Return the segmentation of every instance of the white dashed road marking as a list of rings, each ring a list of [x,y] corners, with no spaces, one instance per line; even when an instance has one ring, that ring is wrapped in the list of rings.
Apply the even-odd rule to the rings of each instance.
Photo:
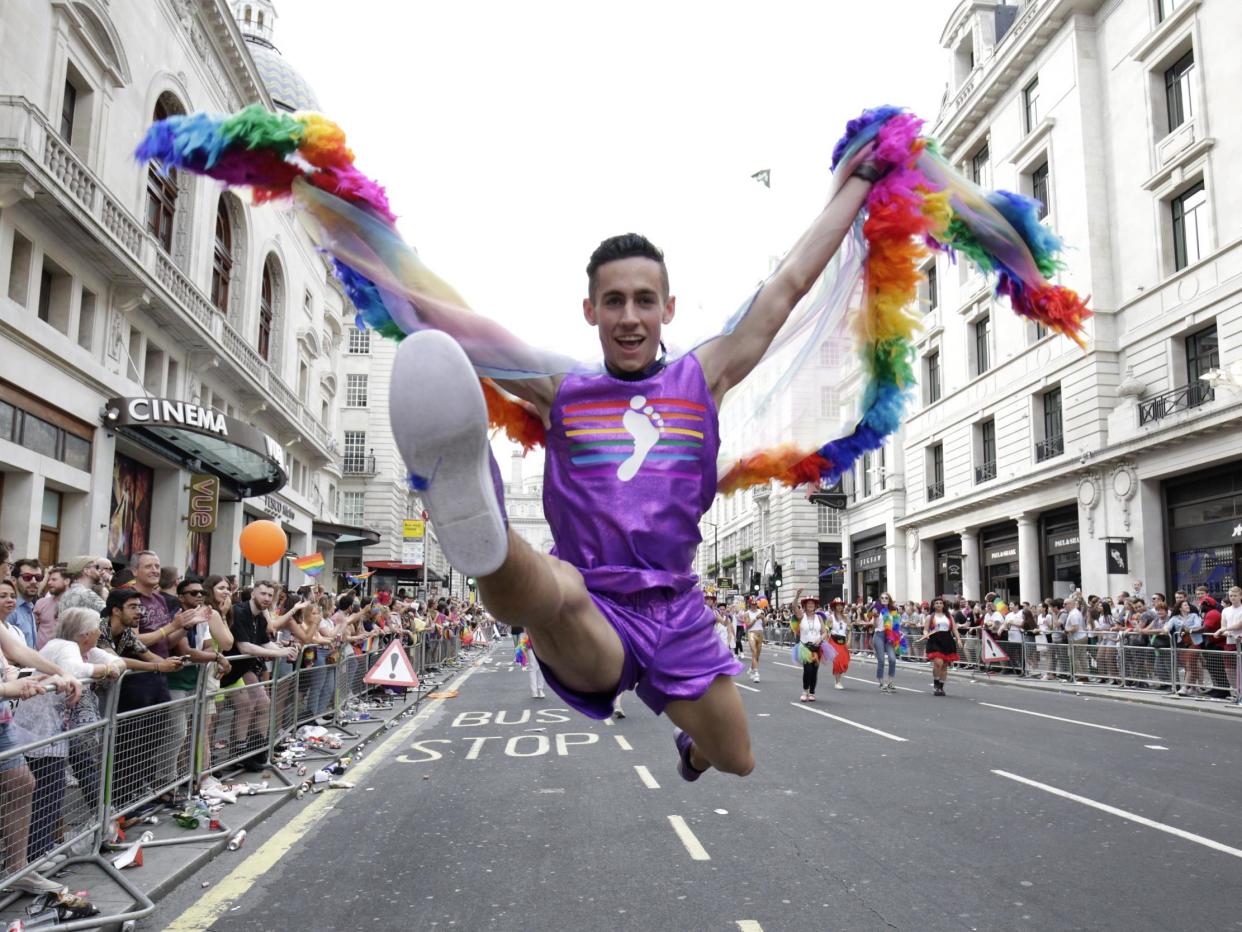
[[[877,735],[898,742],[907,742],[908,739],[856,722],[826,712],[808,705],[795,702],[790,702],[793,706],[804,710]]]
[[[667,818],[693,860],[710,860],[710,856],[686,823],[683,817],[676,815],[671,815]]]
[[[1228,846],[1210,839],[1096,801],[1067,791],[1001,770],[991,770],[994,774],[1082,804],[1113,815],[1206,847],[1242,859],[1242,850]]]
[[[738,688],[749,691],[758,693],[760,690],[756,688],[739,683],[734,683]]]
[[[1115,727],[1075,720],[1038,712],[984,702],[977,703],[982,706],[1035,716],[1078,725],[1156,740],[1162,740],[1160,736],[1152,735]]]
[[[660,785],[655,779],[647,767],[642,765],[635,765],[635,769],[639,777],[645,786],[650,789],[659,789]]]
[[[627,739],[623,735],[617,734],[614,737],[618,744],[623,750],[632,751],[633,749]]]

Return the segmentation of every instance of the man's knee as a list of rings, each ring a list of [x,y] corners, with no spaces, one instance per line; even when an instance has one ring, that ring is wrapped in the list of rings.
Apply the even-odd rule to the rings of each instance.
[[[743,777],[748,776],[753,770],[755,766],[755,760],[752,751],[748,747],[736,752],[729,752],[718,755],[721,759],[712,761],[714,767],[722,772]]]

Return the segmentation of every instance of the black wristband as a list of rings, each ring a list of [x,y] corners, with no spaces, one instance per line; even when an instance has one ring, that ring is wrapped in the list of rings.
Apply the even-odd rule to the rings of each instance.
[[[871,161],[867,161],[859,164],[853,171],[851,176],[859,178],[873,184],[883,177],[886,171],[876,163]]]

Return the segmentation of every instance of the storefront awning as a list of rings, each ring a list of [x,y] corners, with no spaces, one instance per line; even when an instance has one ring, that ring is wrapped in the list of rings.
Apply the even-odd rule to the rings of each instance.
[[[240,499],[264,495],[282,488],[288,482],[280,447],[274,440],[254,427],[217,411],[179,400],[150,397],[116,397],[106,403],[103,425],[190,471],[217,475]]]
[[[380,543],[381,536],[379,532],[367,528],[321,521],[314,521],[312,528],[314,535],[321,538],[330,539],[338,546],[350,544],[365,547]]]
[[[364,561],[364,566],[368,569],[382,575],[407,574],[422,576],[424,568],[422,564],[408,564],[397,561],[379,560]],[[428,568],[426,573],[428,581],[437,583],[444,582],[443,577],[435,571]]]

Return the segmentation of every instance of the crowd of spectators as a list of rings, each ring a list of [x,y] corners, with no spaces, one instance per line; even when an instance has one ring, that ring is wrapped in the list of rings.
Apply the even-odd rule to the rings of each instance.
[[[489,638],[495,625],[478,606],[453,599],[419,600],[407,591],[380,591],[373,598],[350,588],[334,594],[315,584],[291,591],[267,579],[242,588],[231,575],[184,576],[151,551],[139,551],[119,570],[106,557],[82,556],[49,568],[34,558],[11,559],[12,545],[0,540],[0,664],[0,800],[0,878],[9,878],[34,864],[8,888],[34,894],[63,892],[64,887],[48,876],[64,856],[44,860],[64,840],[66,792],[75,785],[85,812],[98,808],[104,759],[100,729],[81,728],[99,722],[114,698],[117,720],[111,799],[114,809],[178,783],[195,760],[198,788],[213,781],[212,761],[235,761],[248,770],[261,770],[267,763],[269,691],[259,684],[298,668],[323,668],[315,674],[303,674],[305,706],[320,724],[330,724],[336,665],[347,655],[363,655],[398,637],[405,642]],[[228,694],[232,713],[223,742],[211,720],[220,715],[217,702],[207,703],[203,747],[190,748],[191,707],[199,692]]]
[[[1074,592],[1068,596],[1007,604],[993,592],[976,601],[949,594],[943,598],[964,644],[964,664],[979,665],[983,631],[996,641],[1004,657],[990,666],[998,673],[1143,688],[1226,699],[1238,696],[1236,642],[1242,640],[1242,590],[1233,586],[1224,604],[1204,586],[1175,592],[1171,600],[1158,591],[1148,594],[1140,581],[1114,597]],[[931,612],[930,602],[896,601],[886,592],[877,601],[833,602],[828,608],[843,615],[852,632],[851,648],[866,651],[877,625],[887,616],[902,632],[907,654],[919,656],[912,648],[923,638]],[[764,618],[770,640],[792,640],[787,633],[794,616],[794,606],[762,607],[754,600],[725,609],[728,624],[741,631],[756,615]],[[1148,648],[1124,652],[1120,648]]]

